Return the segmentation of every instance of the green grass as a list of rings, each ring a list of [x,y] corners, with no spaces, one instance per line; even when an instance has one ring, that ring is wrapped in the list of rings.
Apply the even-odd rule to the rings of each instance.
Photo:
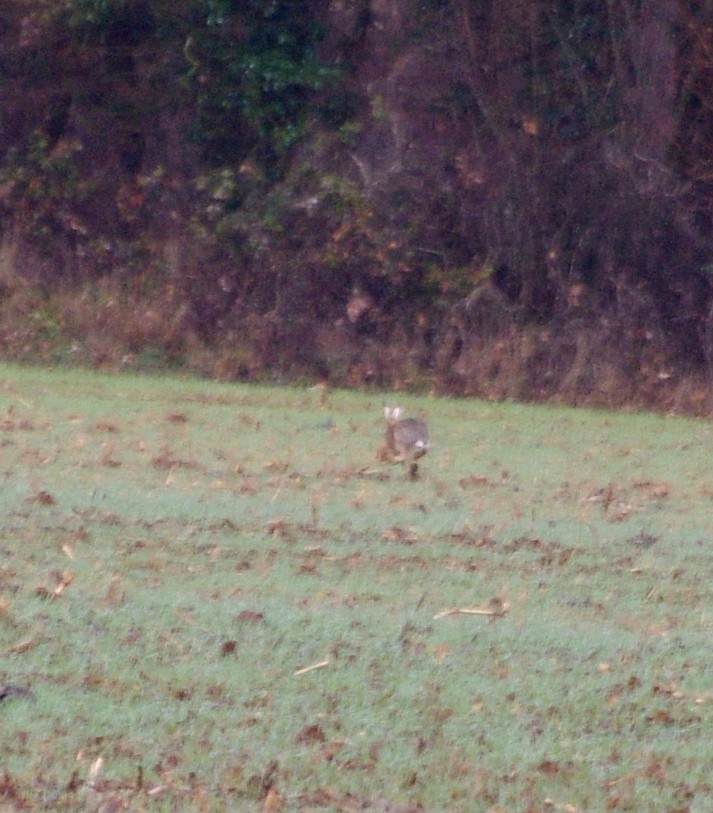
[[[32,693],[0,700],[0,810],[295,811],[707,811],[713,809],[713,681],[708,670],[713,629],[711,427],[703,420],[403,397],[405,411],[428,417],[434,442],[417,482],[408,482],[401,468],[374,462],[383,429],[381,395],[334,392],[322,403],[317,391],[213,384],[184,379],[107,377],[87,373],[1,367],[0,377],[0,685],[29,687]],[[495,598],[506,610],[502,615],[442,614],[452,608],[488,608]]]

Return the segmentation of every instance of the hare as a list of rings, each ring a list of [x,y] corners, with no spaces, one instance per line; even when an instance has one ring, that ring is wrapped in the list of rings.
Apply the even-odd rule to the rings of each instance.
[[[384,406],[384,414],[386,421],[385,442],[379,451],[379,458],[384,461],[397,462],[409,462],[409,479],[416,479],[418,475],[418,465],[416,461],[427,453],[429,446],[429,431],[424,420],[412,418],[403,418],[401,408]]]

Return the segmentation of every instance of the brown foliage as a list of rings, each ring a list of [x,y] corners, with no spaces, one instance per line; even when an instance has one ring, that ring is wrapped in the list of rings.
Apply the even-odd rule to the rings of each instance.
[[[314,111],[314,133],[295,148],[281,178],[267,178],[257,145],[247,139],[236,164],[213,167],[188,138],[196,101],[177,80],[191,67],[183,30],[161,39],[151,25],[124,39],[75,37],[51,5],[14,0],[0,13],[0,104],[5,112],[0,127],[0,336],[6,357],[71,361],[108,367],[183,364],[202,374],[233,378],[279,377],[328,379],[351,386],[418,387],[497,398],[556,399],[582,403],[632,404],[704,411],[702,392],[713,367],[713,325],[710,279],[713,137],[711,2],[624,0],[604,4],[531,2],[327,3],[317,9],[328,29],[320,48],[324,59],[344,68],[341,85],[304,100]],[[347,112],[336,123],[326,112],[337,98]],[[148,0],[136,6],[155,16],[162,11]]]

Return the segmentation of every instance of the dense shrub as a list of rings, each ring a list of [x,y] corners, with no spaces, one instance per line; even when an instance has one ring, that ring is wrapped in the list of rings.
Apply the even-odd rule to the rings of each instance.
[[[136,358],[141,337],[175,361],[197,359],[201,371],[233,376],[318,375],[349,383],[432,387],[486,396],[691,405],[713,359],[711,305],[713,99],[709,79],[713,68],[713,1],[659,0],[471,2],[467,0],[318,0],[66,0],[62,3],[9,0],[0,11],[0,289],[4,296],[0,320],[14,336],[13,320],[63,309],[67,318],[37,319],[45,343],[71,340],[102,325],[68,307],[72,297],[92,309],[92,288],[125,298],[123,314],[150,321],[151,328],[117,329],[121,319],[103,323],[116,333],[116,358]]]

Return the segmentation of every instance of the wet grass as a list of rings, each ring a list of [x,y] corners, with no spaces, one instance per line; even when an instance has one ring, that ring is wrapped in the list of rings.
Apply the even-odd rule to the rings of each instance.
[[[433,443],[417,482],[408,482],[401,468],[376,463],[384,400],[378,395],[222,385],[180,379],[132,378],[2,367],[0,379],[0,809],[54,810],[457,811],[703,811],[713,809],[712,682],[708,667],[713,620],[711,427],[704,421],[462,401],[403,398],[406,411],[429,419]]]

